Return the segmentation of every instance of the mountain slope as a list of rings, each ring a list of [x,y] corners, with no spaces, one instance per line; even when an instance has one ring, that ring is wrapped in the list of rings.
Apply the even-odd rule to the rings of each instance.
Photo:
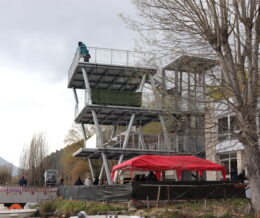
[[[5,160],[4,158],[0,157],[0,166],[10,165],[11,164],[12,166],[12,176],[17,176],[19,172],[19,168],[12,164]]]

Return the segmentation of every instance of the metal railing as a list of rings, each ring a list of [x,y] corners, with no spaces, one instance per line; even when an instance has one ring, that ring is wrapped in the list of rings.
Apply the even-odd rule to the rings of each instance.
[[[156,98],[154,94],[146,92],[142,92],[142,98],[141,107],[139,108],[154,110],[165,110],[171,112],[198,112],[203,113],[205,110],[205,104],[195,99],[191,99],[180,97],[173,96],[169,96],[166,98],[164,103],[163,104],[161,97],[160,99]],[[75,105],[75,117],[79,114],[86,104],[90,104],[89,98],[87,92],[82,91],[82,92],[78,91],[78,97],[79,103]],[[119,101],[118,106],[120,106],[120,102]]]
[[[76,68],[78,63],[79,63],[81,57],[80,56],[79,48],[78,47],[75,53],[74,57],[68,72],[68,80],[69,82]]]
[[[182,136],[170,133],[168,133],[168,140],[166,143],[164,136],[161,134],[155,135],[157,134],[143,134],[143,137],[139,137],[141,136],[136,132],[132,132],[129,137],[126,149],[154,150],[161,151],[170,151],[175,152],[179,154],[187,152],[194,153],[200,152],[201,151],[198,145],[199,145],[200,137],[198,134],[197,137],[192,139],[193,138],[189,135],[182,135]],[[113,148],[117,147],[118,148],[122,148],[124,142],[125,136],[124,132],[118,135],[112,140],[105,143],[104,146],[108,148]],[[142,145],[142,141],[141,138],[143,138],[144,145]]]
[[[114,49],[102,48],[92,47],[88,47],[89,52],[91,56],[91,57],[89,61],[91,63],[106,64],[113,65],[118,65],[135,67],[139,67],[154,68],[155,66],[154,59],[155,61],[155,54],[151,53],[140,52],[125,50]],[[73,59],[72,63],[69,69],[68,76],[69,82],[71,78],[78,64],[78,63],[83,62],[83,59],[80,54],[79,48],[77,48],[76,52]]]
[[[143,138],[138,133],[134,132],[130,134],[127,145],[127,148],[137,149],[156,150],[175,151],[175,152],[179,151],[178,145],[176,142],[176,136],[170,134],[168,135],[169,143],[166,143],[164,138],[163,135],[147,134],[143,134]],[[125,137],[124,132],[122,133],[117,136],[112,140],[106,143],[105,147],[115,147],[122,148]],[[143,139],[144,146],[142,143],[142,139]]]

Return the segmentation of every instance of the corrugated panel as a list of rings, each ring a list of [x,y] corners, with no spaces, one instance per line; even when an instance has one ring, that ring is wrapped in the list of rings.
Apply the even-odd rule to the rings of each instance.
[[[92,100],[93,104],[104,105],[111,105],[126,106],[137,107],[141,107],[142,95],[142,93],[132,92],[121,91],[113,90],[91,89],[92,95]]]

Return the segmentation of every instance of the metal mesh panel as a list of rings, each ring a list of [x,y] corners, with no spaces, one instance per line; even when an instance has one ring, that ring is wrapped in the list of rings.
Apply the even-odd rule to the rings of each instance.
[[[92,101],[94,104],[103,105],[113,105],[126,106],[137,107],[141,107],[142,101],[141,102],[142,97],[142,93],[132,92],[127,92],[112,90],[97,90],[93,89],[92,92]]]

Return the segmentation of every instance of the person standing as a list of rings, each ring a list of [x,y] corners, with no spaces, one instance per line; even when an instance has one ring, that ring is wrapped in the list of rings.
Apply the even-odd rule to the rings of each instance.
[[[147,177],[147,180],[150,181],[157,181],[156,175],[152,172],[154,171],[149,171],[149,173]]]
[[[58,184],[59,186],[63,186],[64,185],[64,181],[63,177],[61,177]]]
[[[80,177],[79,176],[74,185],[83,185],[83,183]]]
[[[91,181],[90,177],[87,177],[84,183],[84,185],[89,186],[93,185],[92,184],[92,179]]]
[[[27,185],[27,181],[24,177],[23,175],[19,181],[19,186],[21,186],[22,187]]]
[[[83,58],[85,62],[89,62],[89,60],[91,57],[88,49],[87,48],[87,47],[84,43],[80,42],[78,42],[79,50],[81,57],[83,57]]]

